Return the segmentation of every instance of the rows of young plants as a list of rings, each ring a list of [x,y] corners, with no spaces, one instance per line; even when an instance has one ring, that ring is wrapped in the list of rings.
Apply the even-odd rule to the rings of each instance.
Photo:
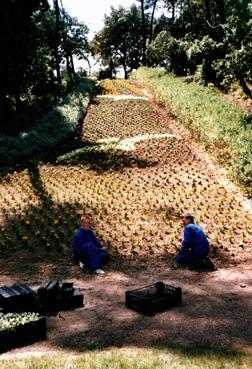
[[[106,95],[128,95],[139,96],[143,96],[143,90],[139,88],[133,84],[128,82],[127,80],[121,79],[112,80],[106,79],[108,80],[104,80],[101,84],[102,89],[103,87],[103,93]]]
[[[2,195],[0,205],[1,224],[0,235],[0,243],[1,251],[24,249],[28,252],[35,250],[41,254],[41,250],[64,250],[70,253],[70,239],[78,226],[79,214],[86,213],[94,219],[95,232],[109,249],[122,255],[175,253],[182,241],[182,229],[180,217],[185,212],[194,213],[196,220],[205,229],[215,252],[218,248],[229,255],[235,256],[248,248],[251,242],[251,217],[234,191],[225,187],[207,164],[193,153],[183,139],[172,132],[167,124],[147,101],[139,100],[129,100],[118,101],[102,98],[96,98],[90,109],[83,126],[83,147],[60,156],[56,164],[39,163],[36,167],[31,167],[2,177],[0,188]]]
[[[245,187],[248,194],[252,197],[252,130],[251,126],[252,118],[252,114],[246,113],[241,109],[233,104],[229,103],[212,87],[205,87],[194,82],[189,83],[182,78],[176,77],[157,68],[139,68],[136,73],[135,77],[149,87],[157,100],[163,104],[176,116],[178,121],[205,145],[206,149],[216,156],[220,163],[228,169],[232,177]]]
[[[14,330],[18,327],[22,326],[28,323],[35,322],[41,319],[41,317],[38,313],[30,312],[26,312],[22,313],[10,313],[6,314],[0,313],[0,332]]]

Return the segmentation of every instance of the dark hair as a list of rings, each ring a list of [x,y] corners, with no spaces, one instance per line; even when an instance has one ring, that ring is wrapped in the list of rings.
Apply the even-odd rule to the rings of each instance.
[[[191,223],[194,223],[194,216],[190,215],[191,214],[187,214],[183,216],[183,218],[187,218],[185,219],[190,220]]]

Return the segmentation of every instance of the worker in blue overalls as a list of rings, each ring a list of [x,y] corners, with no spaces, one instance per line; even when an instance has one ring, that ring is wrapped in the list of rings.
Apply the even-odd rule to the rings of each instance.
[[[176,257],[176,260],[178,264],[189,266],[192,266],[201,262],[206,258],[209,252],[209,243],[203,230],[199,226],[194,223],[194,217],[190,215],[185,215],[182,220],[184,227],[184,238],[181,249],[179,253]]]
[[[100,243],[97,239],[91,227],[91,220],[87,216],[83,215],[81,218],[81,226],[75,235],[72,241],[72,248],[74,256],[79,260],[79,264],[81,268],[88,267],[86,268],[97,274],[104,274],[104,272],[101,268],[101,264],[102,264],[108,261],[110,256],[109,253],[102,249],[102,247]]]

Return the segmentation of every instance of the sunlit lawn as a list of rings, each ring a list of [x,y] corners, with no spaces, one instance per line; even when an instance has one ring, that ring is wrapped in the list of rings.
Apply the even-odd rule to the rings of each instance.
[[[163,369],[250,369],[252,365],[252,356],[234,350],[223,348],[216,348],[197,346],[184,346],[174,345],[164,349],[147,349],[132,348],[112,349],[108,351],[94,352],[78,355],[69,354],[56,352],[40,354],[32,354],[16,356],[12,358],[4,358],[0,361],[1,369],[83,369]]]

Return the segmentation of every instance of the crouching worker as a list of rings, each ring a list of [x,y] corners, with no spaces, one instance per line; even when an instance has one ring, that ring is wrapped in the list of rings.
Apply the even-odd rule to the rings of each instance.
[[[74,256],[79,260],[79,264],[81,268],[86,267],[93,272],[97,274],[104,274],[104,272],[101,268],[101,265],[107,262],[110,256],[109,253],[102,249],[100,242],[98,241],[91,228],[91,220],[87,216],[83,215],[81,218],[81,226],[75,235],[72,241],[72,248]]]
[[[176,258],[177,263],[182,265],[189,266],[193,266],[202,262],[207,256],[209,252],[209,243],[204,232],[199,226],[195,224],[193,216],[189,215],[185,215],[182,220],[184,227],[184,238],[181,250],[180,251]]]

